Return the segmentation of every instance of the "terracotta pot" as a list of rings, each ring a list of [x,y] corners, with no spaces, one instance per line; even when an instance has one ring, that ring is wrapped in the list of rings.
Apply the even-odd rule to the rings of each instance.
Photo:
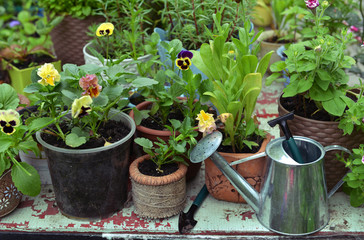
[[[316,140],[324,146],[333,145],[339,145],[347,148],[350,150],[359,146],[359,144],[364,142],[364,133],[360,131],[355,131],[355,129],[351,135],[343,135],[343,131],[338,128],[339,122],[314,120],[296,115],[294,115],[294,119],[289,121],[288,122],[291,133],[295,135],[307,137]],[[328,190],[331,190],[348,171],[344,164],[336,159],[336,155],[340,151],[330,151],[325,156],[325,160],[324,165],[325,169],[326,181]],[[281,105],[282,97],[279,98],[278,107],[279,116],[283,116],[289,112]],[[283,136],[282,131],[280,136]]]
[[[129,173],[132,184],[132,192],[133,200],[136,211],[137,214],[143,217],[154,218],[165,218],[179,214],[183,210],[186,200],[186,177],[187,167],[179,162],[179,169],[175,172],[166,176],[156,177],[142,174],[138,169],[139,163],[150,159],[150,155],[145,155],[140,157],[133,161],[129,168]]]
[[[143,125],[136,125],[136,131],[137,137],[143,137],[148,139],[152,141],[153,142],[157,142],[159,137],[165,141],[168,141],[169,137],[173,134],[168,130],[156,130],[142,126]],[[195,177],[198,173],[201,167],[201,163],[192,163],[189,159],[185,159],[187,162],[189,166],[188,167],[188,171],[186,177],[187,181],[189,181],[195,178]],[[144,110],[148,108],[152,103],[153,102],[148,101],[144,101],[135,107],[139,110]],[[133,120],[134,118],[134,112],[132,109],[129,114],[129,115]]]
[[[277,49],[285,44],[278,43],[274,43],[266,41],[266,40],[275,36],[275,31],[273,30],[267,30],[269,31],[264,31],[258,38],[257,40],[260,42],[260,49],[259,56],[262,57],[267,53],[271,51],[275,51],[274,52],[271,57],[268,68],[268,71],[270,71],[269,69],[270,65],[274,63],[275,62],[282,60],[281,59],[277,54]]]
[[[205,182],[208,190],[211,195],[216,199],[230,202],[241,203],[247,203],[244,199],[238,192],[235,188],[225,176],[215,165],[210,158],[205,160]],[[266,161],[265,157],[261,157],[232,167],[243,177],[259,192],[263,179],[266,166]],[[253,154],[251,153],[231,153],[219,152],[220,155],[225,158],[228,163],[248,157],[258,153],[264,152],[267,145],[272,138],[271,134],[267,134],[266,138],[263,142],[258,152]]]
[[[11,174],[11,170],[6,170],[0,177],[0,218],[10,213],[14,210],[15,210],[21,201],[22,197],[22,195],[17,189],[14,184],[12,180]]]

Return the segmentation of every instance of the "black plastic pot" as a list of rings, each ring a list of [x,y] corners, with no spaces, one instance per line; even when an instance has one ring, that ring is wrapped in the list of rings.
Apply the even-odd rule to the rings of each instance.
[[[42,139],[41,132],[37,132],[36,136],[38,141],[43,146],[48,159],[48,164],[56,197],[56,201],[59,208],[63,215],[72,218],[90,220],[94,220],[106,218],[110,216],[122,208],[127,198],[129,157],[131,141],[135,131],[135,123],[129,116],[124,113],[120,113],[112,118],[112,119],[121,121],[131,129],[130,133],[123,139],[108,146],[101,147],[90,149],[67,149],[51,146]]]

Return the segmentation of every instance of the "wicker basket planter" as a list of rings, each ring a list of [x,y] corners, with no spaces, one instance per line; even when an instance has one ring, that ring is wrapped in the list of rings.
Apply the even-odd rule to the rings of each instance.
[[[364,133],[359,131],[355,131],[355,129],[351,135],[343,135],[343,131],[338,128],[339,122],[327,121],[322,121],[310,119],[296,115],[294,115],[294,119],[288,122],[291,131],[293,135],[308,137],[317,141],[324,146],[333,145],[340,145],[350,150],[360,145],[359,144],[364,142]],[[328,190],[331,190],[342,177],[346,174],[348,170],[343,163],[336,160],[336,155],[340,151],[330,151],[325,156],[325,160],[324,165],[325,169],[326,181]],[[289,112],[281,104],[282,96],[278,102],[278,108],[279,116],[283,116]]]

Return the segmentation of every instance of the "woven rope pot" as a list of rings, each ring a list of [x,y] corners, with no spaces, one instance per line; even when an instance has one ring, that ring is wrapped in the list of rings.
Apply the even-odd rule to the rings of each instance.
[[[100,16],[89,16],[84,19],[80,19],[74,18],[70,16],[65,16],[61,23],[54,28],[50,33],[53,43],[57,58],[61,60],[62,64],[71,63],[78,65],[84,65],[83,49],[84,45],[92,38],[87,35],[88,27],[94,23],[100,23],[104,21],[104,18]]]
[[[294,115],[294,119],[287,122],[292,134],[294,135],[307,137],[315,140],[322,144],[324,147],[330,145],[340,145],[350,150],[359,146],[359,144],[364,142],[364,133],[359,131],[355,131],[355,129],[351,135],[343,135],[343,131],[338,128],[339,122],[325,121],[314,120],[296,115]],[[348,171],[344,164],[336,159],[336,155],[340,151],[330,151],[325,155],[324,168],[325,168],[326,182],[328,190],[332,189]],[[282,97],[279,98],[278,107],[279,116],[283,116],[289,112],[281,105]],[[280,136],[283,136],[282,131]]]
[[[139,163],[150,159],[150,155],[143,155],[132,162],[129,169],[132,186],[132,195],[136,213],[141,216],[154,219],[157,218],[167,218],[178,214],[183,210],[186,199],[186,180],[185,178],[187,170],[186,166],[180,163],[179,168],[176,172],[165,176],[159,177],[150,176],[142,174],[138,169]]]
[[[230,202],[241,203],[246,203],[245,199],[242,197],[231,183],[219,169],[215,165],[210,158],[205,160],[205,182],[208,190],[211,195],[216,199]],[[267,161],[265,157],[261,157],[250,161],[232,166],[239,174],[243,177],[259,192],[261,186],[264,179],[264,175]],[[273,137],[269,134],[267,134],[258,152],[253,154],[254,153],[231,153],[219,152],[220,155],[225,158],[228,163],[248,157],[249,157],[258,153],[264,152],[267,145]]]
[[[158,138],[160,138],[165,141],[168,142],[169,137],[173,134],[168,130],[157,130],[145,127],[141,125],[136,125],[136,133],[138,137],[143,137],[148,139],[152,141],[153,142],[158,142]],[[192,163],[189,159],[185,159],[188,164],[188,170],[186,176],[186,180],[189,181],[195,178],[197,175],[201,167],[201,163]],[[139,110],[144,110],[148,108],[152,103],[153,102],[148,101],[144,101],[135,107]],[[132,109],[129,113],[129,115],[133,120],[134,118],[134,112]]]

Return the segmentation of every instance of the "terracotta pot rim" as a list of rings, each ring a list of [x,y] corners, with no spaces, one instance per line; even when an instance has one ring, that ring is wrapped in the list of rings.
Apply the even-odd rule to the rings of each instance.
[[[140,132],[148,132],[148,134],[157,136],[168,137],[172,135],[172,133],[168,130],[157,130],[150,128],[145,127],[141,125],[136,125],[136,129]],[[145,101],[140,103],[135,106],[138,110],[142,110],[144,109],[152,103],[151,101]],[[132,109],[129,113],[129,115],[134,121],[134,112]],[[178,97],[179,100],[188,99],[185,97]]]
[[[312,119],[304,117],[294,114],[294,118],[300,121],[304,120],[305,121],[313,123],[311,124],[316,124],[318,123],[328,125],[339,125],[339,122],[335,121],[325,121]],[[289,111],[283,107],[282,103],[281,105],[281,100],[283,97],[282,98],[283,93],[282,93],[278,101],[278,107],[280,108],[287,113],[289,113]]]
[[[224,156],[233,154],[238,157],[241,156],[241,158],[243,158],[247,157],[252,156],[265,151],[267,145],[273,138],[273,136],[269,133],[267,132],[265,137],[258,152],[252,153],[235,153],[219,152],[220,155],[224,157]]]
[[[149,160],[151,156],[149,155],[143,155],[132,162],[129,168],[129,172],[131,179],[141,184],[148,185],[158,186],[161,185],[165,185],[179,180],[185,176],[187,172],[187,166],[181,163],[178,163],[178,165],[179,169],[173,173],[171,174],[160,177],[150,176],[141,173],[138,168],[139,163],[145,160]]]

